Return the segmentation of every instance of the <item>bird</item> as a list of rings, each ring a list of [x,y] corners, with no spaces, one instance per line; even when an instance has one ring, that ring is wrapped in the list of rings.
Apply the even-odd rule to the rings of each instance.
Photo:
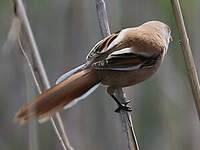
[[[172,40],[170,27],[166,24],[160,21],[149,21],[139,26],[123,29],[106,37],[98,42],[91,50],[87,56],[85,63],[59,77],[54,86],[38,95],[32,100],[20,108],[14,119],[18,123],[23,124],[34,118],[41,119],[41,120],[49,117],[63,108],[68,109],[81,100],[84,99],[94,91],[98,86],[103,85],[107,87],[107,93],[114,99],[118,106],[115,112],[119,112],[122,110],[130,112],[132,109],[126,105],[130,102],[121,103],[114,94],[116,89],[126,87],[137,84],[147,79],[157,71],[165,56],[170,42]]]

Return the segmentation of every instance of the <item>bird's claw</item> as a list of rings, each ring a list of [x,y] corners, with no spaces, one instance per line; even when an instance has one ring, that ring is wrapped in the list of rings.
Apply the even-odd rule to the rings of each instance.
[[[122,104],[126,105],[125,106],[131,102],[131,100],[128,100],[122,103]]]
[[[133,111],[132,110],[130,107],[126,106],[129,102],[128,100],[128,103],[120,105],[119,106],[115,111],[116,113],[120,113],[121,110],[129,112]]]

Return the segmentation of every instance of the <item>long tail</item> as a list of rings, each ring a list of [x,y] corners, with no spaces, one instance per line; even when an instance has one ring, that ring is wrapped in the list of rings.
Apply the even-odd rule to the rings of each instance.
[[[37,96],[31,101],[27,104],[22,107],[16,115],[15,120],[15,121],[19,121],[22,124],[33,118],[40,118],[47,117],[63,108],[64,107],[69,108],[80,100],[86,97],[95,90],[98,86],[100,82],[97,75],[96,76],[96,72],[90,69],[78,69],[78,72],[76,69],[76,72],[69,76],[64,80],[55,86],[47,90],[41,94]]]

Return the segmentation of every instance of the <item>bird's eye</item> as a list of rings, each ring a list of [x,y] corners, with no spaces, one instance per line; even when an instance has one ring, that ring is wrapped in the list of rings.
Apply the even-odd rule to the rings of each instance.
[[[170,27],[168,25],[167,28],[168,33],[171,33]]]

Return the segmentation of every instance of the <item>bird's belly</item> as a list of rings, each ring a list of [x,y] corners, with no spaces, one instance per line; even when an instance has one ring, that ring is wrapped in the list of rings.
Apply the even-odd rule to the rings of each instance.
[[[125,87],[133,85],[143,81],[150,77],[155,71],[156,73],[157,68],[152,68],[154,69],[143,69],[135,71],[110,71],[106,70],[102,71],[102,84],[105,85],[113,86],[118,87]]]

